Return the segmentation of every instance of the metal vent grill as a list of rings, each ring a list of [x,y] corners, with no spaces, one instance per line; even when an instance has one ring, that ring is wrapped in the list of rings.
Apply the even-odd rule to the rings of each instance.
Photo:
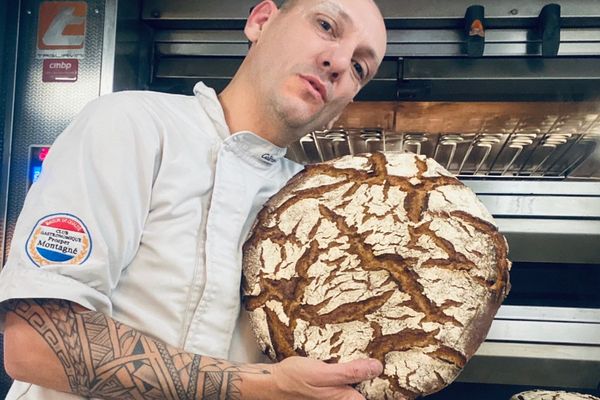
[[[544,179],[562,179],[567,178],[600,180],[600,102],[587,103],[579,102],[548,103],[524,102],[481,103],[473,102],[403,102],[359,102],[351,104],[341,116],[335,129],[311,132],[289,148],[288,157],[302,163],[312,163],[325,161],[345,155],[377,151],[413,152],[433,158],[452,173],[459,176]]]
[[[600,135],[591,133],[570,133],[563,130],[555,132],[541,130],[505,132],[501,133],[482,132],[473,134],[436,134],[412,132],[408,133],[388,132],[381,129],[334,129],[336,130],[317,131],[307,135],[289,148],[289,157],[305,164],[325,161],[349,154],[357,154],[378,151],[390,151],[411,152],[428,156],[433,158],[452,173],[461,176],[467,176],[555,178],[567,178],[594,152],[600,141]]]

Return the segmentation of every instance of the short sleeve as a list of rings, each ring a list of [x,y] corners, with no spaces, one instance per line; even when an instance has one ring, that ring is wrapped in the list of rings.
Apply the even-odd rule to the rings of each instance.
[[[143,96],[135,93],[120,93],[102,97],[89,104],[56,140],[46,158],[38,181],[31,187],[16,225],[7,262],[0,276],[0,302],[20,298],[57,298],[76,302],[87,308],[111,314],[111,292],[118,284],[121,275],[136,253],[149,209],[153,183],[160,163],[161,131],[159,121],[145,105]]]

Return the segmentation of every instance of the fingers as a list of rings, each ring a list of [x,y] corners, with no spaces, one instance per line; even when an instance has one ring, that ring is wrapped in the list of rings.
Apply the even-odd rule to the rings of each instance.
[[[366,400],[366,397],[357,390],[349,386],[342,387],[336,387],[333,393],[330,389],[325,396],[319,397],[320,399],[337,400]]]
[[[366,400],[364,396],[362,395],[357,391],[353,389],[349,389],[347,392],[343,393],[341,397],[340,398],[344,400]]]
[[[383,366],[378,360],[372,359],[365,359],[363,360],[356,360],[346,363],[330,364],[326,364],[323,369],[323,374],[321,377],[319,386],[333,386],[348,385],[357,383],[377,377],[383,372]]]

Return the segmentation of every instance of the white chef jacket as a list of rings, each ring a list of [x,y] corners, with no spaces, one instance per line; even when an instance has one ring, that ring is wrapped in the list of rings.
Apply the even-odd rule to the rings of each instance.
[[[230,134],[216,92],[198,82],[191,97],[151,92],[123,92],[104,96],[90,103],[56,140],[45,161],[39,180],[31,188],[16,226],[7,263],[0,276],[0,301],[18,298],[54,298],[65,299],[104,313],[121,322],[188,352],[254,363],[260,353],[246,325],[236,324],[240,310],[241,248],[262,205],[303,167],[284,158],[285,151],[250,132]],[[7,400],[45,400],[82,398],[15,381]]]

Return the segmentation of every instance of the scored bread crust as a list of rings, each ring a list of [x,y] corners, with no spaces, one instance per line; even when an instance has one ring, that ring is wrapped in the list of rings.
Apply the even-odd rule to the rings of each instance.
[[[584,394],[573,392],[559,391],[537,390],[532,390],[513,395],[510,400],[600,400],[600,398],[588,394]]]
[[[437,391],[451,383],[484,340],[495,314],[509,289],[509,268],[506,240],[498,231],[490,214],[471,191],[432,159],[405,153],[376,153],[341,158],[329,162],[307,166],[267,203],[258,216],[251,236],[244,246],[244,298],[254,332],[263,351],[274,361],[297,355],[306,356],[331,362],[373,357],[385,364],[382,376],[358,385],[358,390],[371,400],[417,397]]]

